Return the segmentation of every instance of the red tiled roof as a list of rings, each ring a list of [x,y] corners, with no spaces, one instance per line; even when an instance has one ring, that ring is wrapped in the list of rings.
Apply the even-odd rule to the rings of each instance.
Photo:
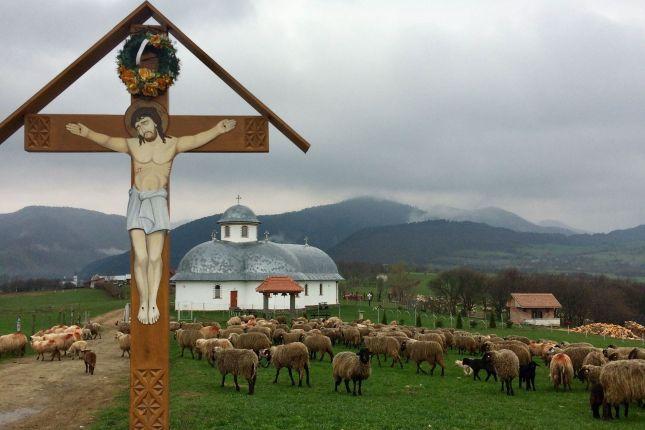
[[[287,276],[272,276],[266,278],[256,289],[257,292],[264,293],[299,293],[305,290],[291,278]]]
[[[549,293],[511,293],[511,298],[510,303],[514,300],[517,307],[524,308],[561,308],[562,306],[554,296],[553,294]]]

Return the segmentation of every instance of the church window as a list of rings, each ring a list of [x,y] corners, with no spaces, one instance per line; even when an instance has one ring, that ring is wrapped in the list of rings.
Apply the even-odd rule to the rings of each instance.
[[[244,225],[243,227],[242,225],[241,236],[244,238],[248,238],[248,226]]]
[[[219,285],[217,285],[213,287],[213,299],[221,299],[221,286]]]
[[[320,283],[319,288],[319,295],[323,296],[321,295],[323,295],[323,285],[324,284]]]
[[[224,227],[224,231],[225,237],[230,237],[230,225],[229,227],[228,225]]]
[[[304,288],[304,292],[305,296],[308,296],[308,284],[305,284]]]

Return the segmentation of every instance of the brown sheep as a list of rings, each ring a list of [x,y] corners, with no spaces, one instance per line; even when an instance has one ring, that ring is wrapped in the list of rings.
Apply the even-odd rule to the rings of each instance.
[[[232,373],[234,377],[234,381],[237,391],[241,391],[237,379],[238,376],[242,376],[247,380],[249,388],[248,395],[254,394],[254,389],[257,377],[258,363],[258,358],[253,351],[245,349],[234,349],[236,348],[226,349],[217,347],[213,349],[212,358],[222,376],[221,387],[224,387],[226,374]]]
[[[571,359],[573,367],[574,373],[578,373],[581,368],[583,364],[584,360],[589,353],[595,351],[600,351],[600,349],[592,347],[584,346],[576,346],[572,347],[568,345],[562,352],[568,355]]]
[[[403,364],[399,354],[401,346],[397,338],[388,336],[366,336],[363,340],[367,349],[370,351],[370,358],[376,354],[380,368],[381,364],[379,354],[383,354],[392,358],[392,362],[391,367],[393,367],[397,361],[403,369]]]
[[[423,333],[425,334],[420,334],[415,337],[417,340],[422,341],[434,341],[441,344],[444,351],[444,353],[447,349],[445,343],[445,338],[446,337],[441,334],[435,333]]]
[[[333,355],[332,343],[330,338],[321,334],[319,335],[312,335],[305,338],[304,343],[307,347],[310,353],[310,358],[315,359],[316,357],[316,353],[320,352],[320,361],[322,361],[326,353],[330,355],[330,362],[333,361]]]
[[[443,349],[440,343],[432,341],[417,341],[415,342],[407,342],[403,344],[404,348],[407,352],[409,359],[415,362],[417,367],[416,373],[422,372],[426,374],[428,373],[419,366],[425,361],[431,366],[430,374],[432,375],[438,363],[442,369],[440,374],[443,378],[445,370],[445,365],[443,355]]]
[[[117,331],[118,331],[125,334],[129,334],[130,332],[130,323],[128,322],[120,321],[116,321],[115,325],[117,326]]]
[[[555,392],[557,391],[560,385],[563,385],[565,392],[568,386],[570,392],[572,390],[571,385],[574,374],[574,370],[571,358],[565,353],[557,353],[552,358],[550,364],[550,378],[554,385]]]
[[[204,356],[210,359],[210,352],[214,347],[229,348],[233,348],[233,347],[230,341],[226,339],[211,338],[209,339],[197,339],[195,343],[195,350],[197,353],[199,361]]]
[[[119,346],[122,351],[122,353],[121,357],[123,357],[126,352],[128,353],[128,357],[130,357],[131,337],[129,333],[127,334],[120,332],[116,332],[115,334],[115,338],[117,341]]]
[[[472,355],[476,354],[477,350],[476,340],[471,336],[456,335],[455,338],[455,345],[457,348],[459,353],[462,354],[468,351]]]
[[[485,342],[483,347],[486,351],[491,350],[498,350],[505,349],[513,351],[517,355],[519,362],[520,366],[526,366],[532,361],[531,354],[527,345],[522,342],[513,340],[498,342]]]
[[[645,348],[635,348],[628,354],[628,359],[645,359]]]
[[[603,419],[612,419],[611,410],[612,405],[616,410],[616,417],[618,417],[618,407],[622,402],[625,410],[624,417],[628,416],[629,402],[645,400],[645,360],[636,360],[622,360],[611,362],[603,366],[600,375],[600,381],[603,391]]]
[[[584,364],[580,370],[577,375],[578,379],[582,382],[587,382],[586,390],[588,390],[589,386],[593,386],[599,383],[599,379],[601,371],[603,366],[594,365],[590,364]]]
[[[220,326],[206,326],[199,329],[199,330],[205,340],[206,339],[217,338],[219,334],[220,330]]]
[[[284,345],[297,342],[302,342],[304,339],[304,333],[299,331],[294,332],[282,333],[282,341]]]
[[[82,351],[85,365],[85,373],[90,373],[88,374],[93,375],[96,363],[96,354],[90,350],[87,350],[87,349]]]
[[[179,329],[175,332],[176,334],[177,341],[181,349],[181,357],[183,357],[185,348],[189,348],[191,355],[194,360],[194,351],[196,344],[196,339],[202,339],[203,337],[202,333],[196,329]]]
[[[345,326],[341,328],[341,334],[344,342],[346,346],[359,347],[361,341],[361,337],[360,332],[357,328],[350,326]]]
[[[244,333],[244,329],[240,326],[232,326],[225,329],[220,330],[218,336],[220,338],[228,339],[230,335],[234,333],[238,334],[242,334]]]
[[[249,349],[254,351],[258,355],[261,350],[267,349],[271,347],[271,342],[267,336],[262,333],[256,332],[250,333],[244,333],[240,335],[233,334],[229,339],[235,348],[242,349]]]
[[[519,360],[517,356],[513,351],[506,349],[502,349],[498,350],[487,351],[483,356],[484,361],[492,365],[502,384],[502,388],[501,390],[503,393],[506,386],[506,395],[514,395],[514,391],[512,387],[512,380],[519,376]]]
[[[27,342],[27,338],[24,334],[20,332],[16,332],[11,334],[0,336],[0,357],[4,353],[12,353],[22,357],[25,353]]]
[[[247,333],[261,333],[265,335],[268,339],[272,339],[272,332],[270,328],[269,327],[259,326],[254,326],[256,327],[251,327],[247,329]]]
[[[344,380],[347,393],[350,393],[349,380],[353,381],[353,396],[357,395],[356,385],[358,381],[358,395],[362,395],[362,381],[368,379],[371,374],[370,352],[365,348],[361,348],[357,354],[349,351],[340,352],[334,358],[332,364],[332,375],[335,382],[335,390],[337,393],[339,384]]]
[[[308,387],[310,387],[309,360],[309,352],[306,346],[300,342],[289,343],[289,344],[274,346],[263,351],[263,355],[273,364],[276,369],[276,374],[273,383],[277,384],[280,371],[285,366],[288,370],[293,387],[295,383],[292,373],[292,369],[298,371],[299,381],[298,386],[302,387],[303,371],[306,373],[306,382]]]

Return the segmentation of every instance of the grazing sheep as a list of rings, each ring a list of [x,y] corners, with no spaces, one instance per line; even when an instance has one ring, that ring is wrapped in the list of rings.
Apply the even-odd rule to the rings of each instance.
[[[309,336],[305,338],[304,343],[307,347],[310,353],[310,358],[315,359],[316,357],[316,353],[320,351],[320,361],[322,361],[326,353],[330,355],[330,362],[333,361],[333,355],[332,343],[331,339],[327,336],[320,334],[316,335]]]
[[[289,331],[287,330],[279,327],[274,330],[272,337],[274,344],[279,344],[283,342],[283,335]]]
[[[628,354],[628,359],[645,359],[645,349],[643,348],[635,348]]]
[[[451,348],[456,345],[455,344],[454,338],[453,334],[449,331],[445,330],[440,330],[440,333],[444,336],[445,340],[445,344],[447,348]]]
[[[219,334],[220,328],[217,326],[206,326],[199,329],[199,330],[205,340],[206,339],[217,338]]]
[[[256,327],[252,327],[247,330],[247,333],[261,333],[265,335],[268,339],[272,339],[272,332],[270,328],[269,327],[259,326],[254,326]]]
[[[11,334],[0,336],[0,357],[4,353],[11,353],[16,354],[21,357],[24,356],[27,342],[27,338],[24,334],[20,332],[16,332]]]
[[[533,391],[536,391],[535,385],[536,367],[540,366],[536,363],[531,360],[528,364],[524,365],[520,365],[519,374],[519,388],[523,387],[522,386],[522,382],[526,382],[526,390],[529,391],[532,385]]]
[[[410,343],[408,342],[404,343],[404,348],[407,352],[410,359],[411,360],[416,363],[417,368],[416,373],[422,372],[422,373],[426,374],[428,373],[419,366],[424,362],[427,362],[431,367],[430,373],[432,376],[437,364],[442,368],[441,375],[443,378],[445,370],[445,366],[443,356],[443,349],[440,343],[432,341],[418,341]]]
[[[172,332],[174,332],[180,328],[181,328],[181,324],[179,322],[175,321],[170,321],[169,324],[169,330]]]
[[[593,386],[600,383],[600,374],[603,366],[601,366],[590,364],[584,364],[580,370],[577,374],[578,379],[582,382],[587,382],[586,390],[588,390],[590,385]]]
[[[122,353],[121,357],[123,357],[126,352],[128,353],[128,357],[130,357],[131,338],[129,333],[123,333],[119,331],[115,333],[115,339],[117,340],[119,347],[122,351]]]
[[[32,349],[37,352],[37,360],[41,358],[44,363],[44,354],[48,352],[51,353],[50,361],[53,361],[54,357],[57,356],[59,361],[61,360],[60,356],[60,352],[57,347],[57,343],[52,339],[45,340],[32,340],[31,345]]]
[[[90,350],[86,350],[81,351],[83,352],[83,357],[85,365],[85,373],[90,373],[88,374],[93,375],[96,363],[96,354]]]
[[[241,318],[236,316],[234,316],[229,319],[226,324],[227,326],[227,328],[233,326],[241,326],[242,322]]]
[[[242,349],[249,349],[254,351],[258,355],[261,350],[267,349],[271,347],[271,342],[269,338],[262,333],[253,332],[251,333],[244,333],[240,335],[232,334],[229,339],[235,348]]]
[[[248,395],[254,394],[254,389],[256,381],[259,360],[257,356],[253,351],[245,349],[237,349],[233,348],[227,349],[217,347],[213,349],[212,358],[222,376],[221,387],[224,387],[226,375],[230,373],[233,375],[236,388],[237,391],[241,391],[237,380],[237,376],[242,376],[247,380],[249,388]]]
[[[392,358],[392,362],[391,366],[392,368],[397,361],[399,363],[401,368],[403,368],[402,360],[399,355],[399,351],[401,350],[401,345],[397,339],[398,338],[387,336],[366,336],[363,340],[367,349],[370,351],[370,357],[376,355],[380,368],[381,364],[379,354],[383,354]]]
[[[532,341],[528,338],[524,336],[511,335],[504,338],[507,340],[514,340],[519,341],[527,345],[529,345],[531,342]]]
[[[277,383],[280,370],[285,366],[288,370],[292,385],[296,385],[292,375],[292,370],[297,370],[299,378],[298,386],[302,387],[303,371],[306,373],[306,383],[310,388],[309,359],[309,352],[305,344],[299,342],[289,343],[289,344],[274,346],[263,351],[263,355],[273,364],[276,369],[276,374],[273,383]]]
[[[244,333],[244,329],[240,326],[232,326],[225,329],[219,331],[218,337],[228,339],[230,335],[234,333],[237,334],[242,334]]]
[[[226,339],[211,338],[209,339],[197,339],[195,342],[195,351],[197,352],[198,358],[200,361],[204,355],[210,360],[210,353],[214,347],[229,348],[234,348],[230,341]]]
[[[574,370],[571,358],[565,353],[557,353],[552,358],[550,364],[550,378],[554,386],[556,392],[561,384],[566,392],[567,386],[571,392],[571,384],[574,374]]]
[[[102,325],[96,322],[90,322],[85,325],[84,329],[89,329],[91,333],[92,339],[96,339],[97,337],[101,340],[101,333]]]
[[[349,346],[357,348],[360,346],[361,341],[361,337],[360,332],[357,328],[350,326],[345,326],[341,328],[341,332],[342,338],[346,346]]]
[[[130,332],[130,323],[128,322],[120,321],[116,321],[115,325],[117,326],[117,330],[122,333],[127,334],[131,333]]]
[[[599,383],[592,385],[590,393],[590,397],[589,401],[592,412],[594,418],[600,418],[599,409],[603,403],[604,397],[603,386]]]
[[[498,350],[487,351],[483,356],[483,360],[491,364],[495,370],[496,374],[500,378],[502,385],[501,391],[504,392],[504,388],[506,387],[506,395],[514,395],[514,391],[512,387],[512,380],[519,376],[519,360],[517,356],[513,351],[506,349],[502,349]]]
[[[492,375],[494,378],[495,382],[497,382],[497,376],[494,367],[489,363],[479,358],[463,358],[461,361],[463,365],[467,366],[473,370],[473,380],[481,379],[478,374],[481,369],[486,370],[487,376],[484,382],[487,382]]]
[[[600,384],[603,390],[603,419],[612,419],[611,406],[615,407],[617,419],[619,405],[622,403],[625,409],[624,416],[628,417],[629,402],[640,401],[645,400],[645,360],[620,360],[607,363],[602,369],[600,375]]]
[[[181,349],[181,357],[183,357],[185,348],[189,348],[192,357],[194,360],[194,351],[197,339],[202,339],[203,337],[202,333],[196,329],[179,329],[175,332],[176,334],[177,341]]]
[[[343,323],[343,321],[338,317],[331,317],[324,321],[324,327],[331,328],[336,328],[340,327]]]
[[[447,350],[445,343],[445,338],[443,335],[436,333],[426,333],[418,335],[415,338],[420,341],[434,341],[442,345],[444,352]]]
[[[349,380],[353,381],[353,396],[357,395],[356,385],[358,381],[358,395],[362,395],[362,381],[368,379],[371,374],[370,351],[366,348],[361,348],[357,354],[349,351],[340,352],[334,358],[332,364],[332,373],[335,384],[335,390],[337,393],[339,384],[344,380],[347,393],[350,393]]]
[[[84,340],[91,340],[92,338],[92,333],[90,329],[88,328],[83,328],[81,334],[81,338]]]
[[[475,340],[472,336],[456,335],[454,339],[456,348],[457,347],[459,354],[465,353],[466,351],[474,355],[477,351],[477,345]]]
[[[66,354],[72,354],[72,359],[79,357],[79,353],[87,349],[87,342],[85,341],[75,341],[66,352]]]
[[[303,342],[304,340],[304,332],[298,331],[294,332],[282,333],[282,341],[284,345],[297,342]]]
[[[572,347],[568,345],[562,352],[568,355],[571,359],[572,364],[575,374],[579,371],[582,366],[585,359],[590,352],[598,351],[599,353],[600,349],[599,348],[584,346],[576,346]]]
[[[485,342],[482,347],[485,351],[494,350],[498,350],[505,349],[513,351],[517,356],[519,360],[520,366],[525,366],[529,364],[532,360],[530,351],[527,345],[522,342],[515,340],[507,340],[509,341],[495,342]]]

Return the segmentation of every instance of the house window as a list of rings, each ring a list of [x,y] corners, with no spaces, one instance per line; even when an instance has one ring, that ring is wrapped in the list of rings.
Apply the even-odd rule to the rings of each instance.
[[[248,226],[244,225],[243,227],[242,225],[241,236],[244,238],[248,238]]]
[[[539,319],[543,318],[543,312],[540,310],[533,310],[532,313],[532,318],[535,319]]]
[[[213,287],[213,299],[221,299],[221,286],[219,285],[217,285]]]
[[[304,288],[304,292],[305,296],[308,296],[308,284],[305,284]]]
[[[319,295],[322,296],[323,294],[323,285],[324,284],[320,283],[319,288]]]
[[[230,225],[229,227],[228,225],[224,227],[224,231],[225,237],[230,237]]]

